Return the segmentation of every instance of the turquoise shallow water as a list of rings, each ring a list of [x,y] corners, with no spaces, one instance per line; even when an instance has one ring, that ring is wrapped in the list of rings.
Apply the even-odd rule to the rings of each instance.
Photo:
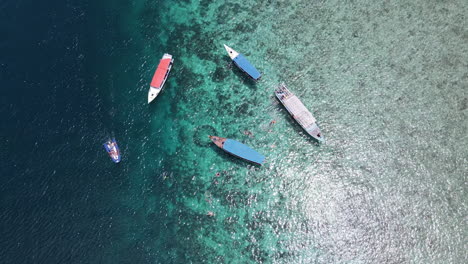
[[[132,11],[120,25],[127,35],[129,55],[116,59],[121,66],[112,69],[131,73],[119,76],[125,84],[116,87],[116,100],[128,108],[115,116],[126,130],[120,141],[129,143],[122,166],[127,170],[126,187],[114,198],[116,203],[123,203],[130,213],[115,220],[121,239],[105,249],[118,261],[130,249],[147,262],[184,263],[460,263],[466,262],[466,229],[467,93],[467,7],[461,1],[443,2],[393,2],[355,1],[349,2],[325,1],[250,1],[186,1],[134,4]],[[326,144],[318,145],[295,124],[274,97],[273,88],[280,82],[285,82],[302,100],[318,120],[327,140]],[[237,139],[266,154],[269,163],[262,167],[256,167],[227,155],[208,142],[211,134]],[[144,104],[149,79],[160,56],[164,51],[175,55],[175,64],[163,94],[150,107]],[[224,43],[245,54],[264,75],[256,85],[231,64],[223,48]],[[212,218],[205,216],[209,210],[216,214]]]
[[[46,103],[59,129],[49,129],[53,122],[34,117],[33,124],[48,132],[29,143],[38,154],[47,142],[55,148],[37,168],[26,161],[4,163],[13,168],[24,167],[21,176],[8,178],[0,187],[6,198],[2,199],[2,220],[18,227],[20,235],[9,232],[0,252],[16,252],[16,257],[5,258],[8,264],[24,257],[32,263],[355,263],[468,263],[466,243],[468,130],[468,66],[468,7],[464,1],[301,1],[157,1],[134,0],[118,3],[93,3],[83,9],[72,7],[72,24],[95,30],[84,38],[72,37],[65,48],[77,52],[76,79],[53,83],[54,89]],[[326,140],[326,144],[318,144],[295,123],[274,96],[274,87],[284,81],[310,110],[318,121]],[[208,134],[231,138],[250,146],[267,157],[266,165],[259,167],[228,155],[209,141]],[[150,106],[146,104],[149,83],[160,58],[166,52],[174,56],[175,61],[164,91]],[[254,83],[232,64],[224,49],[223,43],[242,53],[264,74],[260,82]],[[123,155],[121,164],[112,164],[100,144],[110,135],[117,137]],[[64,99],[70,90],[74,99],[67,102],[63,114],[54,94],[62,92]],[[13,150],[20,139],[1,140],[7,150]],[[23,208],[31,218],[19,217],[12,205]],[[69,161],[65,158],[72,150],[83,154]],[[2,110],[15,109],[5,100]],[[37,196],[27,196],[34,188],[41,191]],[[24,183],[27,174],[34,176],[34,181]],[[36,200],[46,208],[32,206]]]
[[[318,1],[215,1],[184,1],[134,4],[132,11],[120,25],[126,33],[129,53],[134,55],[116,59],[121,66],[113,70],[129,70],[131,74],[121,76],[125,84],[116,88],[118,101],[129,107],[116,117],[127,130],[121,142],[131,142],[122,167],[128,168],[127,185],[114,200],[127,206],[129,214],[115,221],[123,238],[106,249],[118,260],[130,249],[143,260],[170,263],[464,263],[466,259],[466,237],[467,85],[468,37],[467,8],[462,1],[430,2]],[[274,97],[273,88],[280,82],[285,82],[314,113],[327,139],[327,144],[318,145],[295,124]],[[208,142],[209,134],[237,139],[266,154],[268,163],[260,168],[227,155]],[[144,104],[149,79],[160,56],[164,51],[173,54],[176,62],[164,92],[150,107]],[[223,48],[224,43],[245,54],[263,74],[261,82],[253,83],[231,64]],[[216,214],[212,218],[205,216],[209,210]]]

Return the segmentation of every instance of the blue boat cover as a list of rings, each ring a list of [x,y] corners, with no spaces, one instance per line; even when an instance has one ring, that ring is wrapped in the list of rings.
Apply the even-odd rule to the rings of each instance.
[[[261,164],[265,161],[265,157],[249,147],[241,143],[231,139],[228,139],[224,142],[223,149],[232,154],[242,158],[256,163]]]
[[[258,80],[261,76],[260,72],[258,72],[258,70],[241,54],[238,55],[238,56],[234,58],[234,61],[239,68],[240,68],[253,78],[253,79]]]

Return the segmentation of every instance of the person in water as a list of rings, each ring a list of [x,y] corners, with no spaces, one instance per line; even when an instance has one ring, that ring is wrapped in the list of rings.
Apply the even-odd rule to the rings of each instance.
[[[275,124],[276,124],[276,120],[272,120],[269,124],[269,128],[270,128]],[[272,132],[272,129],[269,129],[268,132],[268,133]]]
[[[245,129],[244,134],[250,136],[248,137],[253,137],[253,133],[251,132],[252,131],[246,130]]]

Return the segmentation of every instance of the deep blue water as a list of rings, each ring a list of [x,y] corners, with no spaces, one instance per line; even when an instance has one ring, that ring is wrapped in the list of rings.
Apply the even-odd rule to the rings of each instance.
[[[106,54],[98,53],[106,46],[101,41],[106,33],[106,19],[93,12],[101,12],[96,5],[80,1],[51,1],[46,4],[35,1],[4,1],[0,7],[0,28],[2,37],[0,44],[1,114],[1,181],[0,185],[1,199],[1,253],[2,263],[49,263],[96,262],[100,257],[99,249],[108,243],[112,233],[110,208],[107,202],[106,189],[113,180],[110,168],[102,168],[96,161],[101,140],[114,129],[111,122],[105,122],[111,102],[99,99],[95,69],[99,68],[99,61],[106,61]],[[91,142],[97,148],[89,148]]]

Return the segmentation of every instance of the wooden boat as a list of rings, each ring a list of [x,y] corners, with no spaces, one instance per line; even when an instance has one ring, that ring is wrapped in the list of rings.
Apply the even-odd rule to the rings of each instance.
[[[295,120],[296,120],[307,133],[320,142],[324,142],[324,138],[319,127],[318,126],[315,119],[310,112],[298,98],[292,93],[289,90],[284,84],[280,84],[275,91],[276,96]]]
[[[151,103],[159,94],[162,90],[165,83],[168,77],[170,71],[172,67],[173,61],[172,55],[165,53],[167,54],[164,54],[153,76],[148,94],[148,103]]]
[[[265,162],[265,157],[249,147],[237,141],[230,139],[214,136],[208,136],[212,141],[217,146],[230,154],[241,158],[254,163],[261,165]]]
[[[259,80],[261,76],[260,72],[241,54],[224,44],[224,46],[230,57],[239,68],[246,73],[252,78],[255,80]]]

